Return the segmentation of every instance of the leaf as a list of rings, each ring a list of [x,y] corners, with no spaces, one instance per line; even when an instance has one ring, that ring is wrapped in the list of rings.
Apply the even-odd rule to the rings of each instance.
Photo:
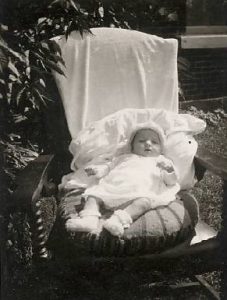
[[[51,58],[52,56],[55,60],[56,58],[56,61],[61,63],[64,67],[66,67],[64,59],[59,55],[57,55],[51,54]]]
[[[29,66],[30,64],[30,59],[29,61],[30,55],[30,50],[27,50],[23,53],[25,53],[25,62],[26,66]]]
[[[44,72],[43,70],[38,68],[37,66],[31,65],[31,70],[36,72],[40,75],[38,76],[43,76],[45,74],[49,74],[51,73],[45,70]]]
[[[32,109],[36,109],[36,107],[39,111],[40,107],[40,104],[39,106],[40,102],[34,95],[32,90],[30,93],[30,95],[29,100],[31,104],[32,102]]]
[[[54,63],[49,60],[44,60],[45,65],[46,65],[51,69],[64,76],[65,76],[65,74],[61,68],[55,63]]]
[[[12,82],[9,82],[8,85],[7,100],[8,104],[10,104],[12,99],[11,97],[12,95],[12,86],[13,86]]]
[[[49,51],[48,53],[47,51],[45,58],[49,59],[47,60],[52,60],[57,63],[58,62],[59,62],[64,66],[65,66],[65,62],[63,58],[62,59],[61,55],[56,54],[52,53]]]
[[[39,80],[36,80],[34,83],[33,82],[31,86],[38,89],[39,91],[43,93],[44,92],[46,91],[45,87],[41,84],[40,84]]]
[[[35,92],[35,94],[41,103],[43,103],[46,107],[47,105],[45,101],[44,102],[43,96],[37,88],[34,88],[33,91],[34,92],[33,95],[34,95]]]
[[[40,59],[40,63],[45,71],[48,73],[49,73],[47,70],[45,65],[44,64],[42,59]]]
[[[17,94],[16,99],[17,106],[18,106],[21,98],[26,88],[27,87],[23,87]]]
[[[78,12],[79,12],[79,9],[73,0],[69,0],[69,2],[74,9]]]
[[[11,72],[17,76],[18,78],[20,75],[18,69],[16,68],[14,64],[10,61],[8,63],[8,67],[11,71]]]
[[[47,18],[46,17],[42,17],[40,18],[39,18],[37,22],[38,24],[39,25],[46,22],[47,20]]]
[[[46,85],[43,79],[41,78],[40,77],[39,82],[45,89]]]
[[[51,50],[46,48],[42,48],[38,50],[40,54],[39,53],[40,57],[41,57],[45,58],[49,60],[53,60],[55,63],[60,62],[64,67],[65,65],[65,63],[63,59],[60,55],[51,53]]]
[[[62,2],[61,1],[61,0],[55,0],[49,4],[48,8],[53,8],[51,7],[57,4]]]
[[[8,52],[13,56],[17,58],[22,62],[24,62],[24,58],[23,55],[15,51],[9,47],[5,41],[1,38],[0,39],[0,48],[6,51],[7,52]]]
[[[16,75],[10,74],[9,76],[9,80],[12,82],[14,82],[18,80],[18,77],[14,76]]]
[[[48,71],[47,71],[45,66],[44,63],[45,58],[41,56],[41,55],[34,51],[31,51],[32,54],[39,59],[39,61],[45,71],[48,73]],[[38,70],[37,66],[36,68],[36,72]],[[34,64],[32,68],[34,69],[34,67],[35,69]]]
[[[44,99],[50,102],[54,102],[53,99],[50,98],[44,95],[42,95]]]
[[[67,41],[68,37],[73,30],[73,25],[74,25],[73,21],[70,21],[65,32],[65,36]]]
[[[28,77],[29,78],[30,78],[31,68],[30,66],[26,68],[26,72],[25,72]]]
[[[8,31],[8,26],[3,24],[0,24],[0,30],[1,32]]]
[[[61,56],[62,54],[62,52],[60,47],[58,43],[54,40],[48,40],[47,42],[54,51],[55,52],[60,54]]]
[[[8,59],[2,50],[1,48],[0,51],[0,66],[1,70],[0,71],[2,72],[4,67],[7,66],[8,63]]]
[[[33,50],[30,51],[31,53],[32,54],[36,57],[42,60],[44,59],[44,57]]]
[[[41,47],[48,50],[50,49],[48,43],[46,41],[42,41],[44,42],[41,42]]]
[[[13,119],[15,123],[19,123],[23,121],[27,120],[27,117],[22,115],[23,114],[14,114],[13,117]]]

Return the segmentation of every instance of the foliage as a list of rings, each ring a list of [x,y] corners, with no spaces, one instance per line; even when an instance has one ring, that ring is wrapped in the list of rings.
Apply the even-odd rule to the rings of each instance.
[[[185,11],[186,3],[184,0],[176,1],[159,0],[147,1],[146,0],[140,1],[128,1],[119,0],[115,1],[110,1],[105,3],[104,6],[106,13],[104,20],[105,25],[112,27],[118,27],[146,31],[154,27],[169,27],[169,28],[174,26],[179,28],[184,26],[185,20]]]
[[[226,119],[227,117],[227,115],[223,109],[217,109],[212,112],[210,111],[206,112],[201,109],[197,109],[195,106],[191,106],[188,112],[190,114],[192,114],[197,117],[204,120],[208,125],[215,126],[220,125],[221,118],[222,119]]]
[[[67,37],[72,30],[79,30],[82,34],[90,28],[103,26],[145,30],[161,26],[181,28],[184,24],[185,16],[185,1],[150,0],[124,1],[120,0],[110,1],[87,0],[83,1],[69,0],[42,0],[38,2],[31,0],[8,0],[1,4],[0,57],[0,136],[6,138],[10,132],[15,132],[23,136],[29,126],[36,127],[41,120],[43,112],[50,101],[54,100],[48,95],[47,82],[51,75],[51,69],[64,75],[64,62],[61,57],[61,52],[56,42],[50,38],[63,34]],[[41,144],[43,129],[38,127],[37,143]],[[29,135],[25,134],[24,140],[31,138],[33,134]]]
[[[25,148],[15,143],[15,138],[16,138],[12,133],[9,137],[11,140],[11,142],[4,142],[0,140],[0,146],[3,154],[5,158],[5,163],[6,163],[3,167],[4,172],[8,177],[9,179],[8,188],[10,192],[11,185],[10,182],[14,182],[15,176],[17,172],[25,167],[28,163],[28,162],[32,160],[38,156],[36,149],[31,149],[32,145],[29,150],[29,147]]]
[[[49,98],[46,86],[47,79],[51,76],[51,69],[63,75],[64,62],[61,56],[61,50],[56,42],[50,38],[59,34],[66,34],[66,36],[73,30],[88,30],[87,26],[83,21],[83,15],[80,10],[72,0],[66,0],[64,1],[55,1],[47,6],[47,11],[39,4],[34,3],[34,1],[11,1],[4,7],[6,17],[2,19],[8,24],[1,27],[0,50],[1,61],[0,94],[1,123],[2,130],[4,125],[4,133],[11,133],[22,121],[28,128],[28,119],[33,123],[36,118],[40,119],[43,110],[49,101],[53,100]],[[13,14],[6,13],[11,7],[17,7]],[[26,16],[25,19],[21,19],[22,12]],[[0,136],[5,137],[2,131]],[[45,12],[45,16],[41,14]]]

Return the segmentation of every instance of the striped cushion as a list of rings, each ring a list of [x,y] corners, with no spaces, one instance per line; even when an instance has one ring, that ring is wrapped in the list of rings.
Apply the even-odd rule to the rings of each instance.
[[[73,232],[63,226],[62,238],[69,241],[72,248],[72,251],[76,253],[83,253],[83,255],[88,255],[92,254],[98,256],[120,256],[140,254],[150,254],[159,253],[164,250],[174,246],[186,240],[194,231],[194,227],[198,219],[198,212],[196,200],[191,195],[188,199],[186,196],[186,201],[182,201],[179,197],[168,206],[150,210],[138,219],[126,230],[122,238],[118,238],[111,235],[111,234],[104,230],[97,236],[84,233]],[[64,225],[65,222],[76,213],[75,197],[70,196],[63,199],[60,206],[60,213],[61,225]]]

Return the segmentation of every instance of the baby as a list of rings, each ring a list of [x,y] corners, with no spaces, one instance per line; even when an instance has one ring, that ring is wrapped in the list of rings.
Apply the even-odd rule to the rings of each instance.
[[[84,169],[88,176],[94,176],[99,179],[98,183],[86,189],[83,195],[85,199],[84,209],[79,214],[80,218],[68,220],[68,227],[75,231],[84,231],[90,232],[94,231],[98,228],[100,215],[100,207],[102,204],[106,208],[113,211],[112,216],[104,221],[103,227],[115,236],[122,236],[125,228],[129,227],[133,221],[149,210],[160,206],[167,205],[174,200],[176,195],[179,190],[179,185],[177,181],[177,175],[172,162],[162,155],[164,149],[165,139],[163,130],[157,125],[152,123],[149,127],[140,128],[132,134],[129,145],[130,145],[129,153],[120,155],[109,162],[98,165],[92,165]]]

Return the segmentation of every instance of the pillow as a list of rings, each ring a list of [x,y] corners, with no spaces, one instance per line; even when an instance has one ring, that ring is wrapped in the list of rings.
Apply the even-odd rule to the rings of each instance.
[[[154,209],[147,212],[139,218],[127,229],[126,229],[122,238],[116,238],[104,229],[96,235],[82,232],[75,232],[72,228],[68,228],[66,222],[69,218],[73,218],[77,215],[78,211],[75,206],[75,195],[66,195],[61,201],[59,207],[59,212],[55,229],[55,237],[59,238],[58,246],[60,242],[69,243],[69,247],[65,246],[70,251],[67,251],[67,259],[71,252],[74,259],[77,252],[76,258],[87,255],[104,256],[120,256],[135,255],[160,253],[164,250],[171,248],[191,238],[194,234],[194,228],[198,220],[199,211],[197,202],[192,195],[186,194],[183,198],[183,202],[179,197],[167,206]]]
[[[193,116],[185,114],[179,114],[160,109],[125,109],[119,111],[91,124],[81,131],[76,139],[71,142],[69,150],[73,155],[73,159],[71,165],[71,169],[75,171],[97,158],[107,160],[113,157],[128,145],[131,135],[134,130],[139,124],[146,123],[150,121],[154,122],[161,126],[166,136],[166,145],[164,154],[173,161],[180,175],[180,181],[181,189],[191,188],[194,184],[194,170],[193,161],[197,148],[197,143],[193,136],[203,131],[206,126],[205,122]]]

